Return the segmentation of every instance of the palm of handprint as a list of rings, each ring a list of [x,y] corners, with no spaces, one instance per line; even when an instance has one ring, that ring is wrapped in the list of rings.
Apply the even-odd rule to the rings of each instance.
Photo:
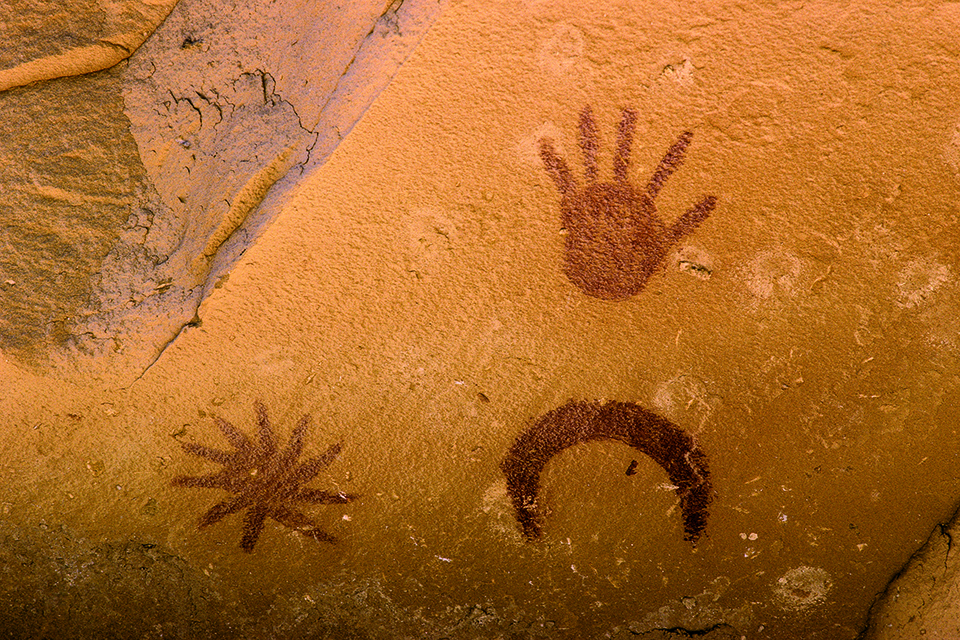
[[[569,280],[589,296],[618,301],[640,292],[676,242],[693,231],[710,215],[716,204],[715,196],[706,196],[668,227],[658,216],[654,202],[667,179],[682,163],[693,132],[684,131],[663,157],[644,189],[638,190],[629,182],[627,174],[637,112],[624,108],[618,131],[617,149],[613,161],[614,182],[597,182],[597,157],[599,138],[591,110],[587,105],[580,114],[579,143],[584,157],[585,183],[582,187],[564,160],[556,152],[550,139],[540,140],[540,154],[546,169],[561,193],[561,219],[566,232],[564,271]]]

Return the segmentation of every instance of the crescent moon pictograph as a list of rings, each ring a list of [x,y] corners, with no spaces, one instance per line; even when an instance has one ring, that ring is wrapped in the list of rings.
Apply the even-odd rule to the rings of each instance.
[[[507,479],[507,489],[524,536],[532,542],[542,537],[543,517],[536,507],[542,471],[550,459],[575,444],[599,440],[615,440],[632,447],[649,456],[666,471],[679,498],[684,524],[684,539],[696,543],[707,525],[708,507],[712,499],[712,487],[705,454],[696,444],[692,436],[666,419],[631,402],[572,401],[545,414],[517,438],[500,465]]]

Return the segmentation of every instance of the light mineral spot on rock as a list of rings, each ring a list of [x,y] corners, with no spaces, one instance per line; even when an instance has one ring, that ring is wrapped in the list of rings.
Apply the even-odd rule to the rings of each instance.
[[[822,568],[803,565],[790,570],[778,579],[773,587],[777,603],[782,609],[797,611],[805,610],[814,605],[824,601],[832,586],[832,580],[830,574]]]

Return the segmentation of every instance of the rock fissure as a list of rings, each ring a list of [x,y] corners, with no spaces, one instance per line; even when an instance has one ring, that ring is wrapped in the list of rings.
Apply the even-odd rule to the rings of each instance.
[[[960,525],[960,507],[949,521],[937,523],[924,543],[908,559],[875,596],[866,614],[864,622],[857,640],[873,640],[884,637],[883,619],[897,617],[896,611],[902,610],[904,606],[914,607],[918,610],[931,608],[927,598],[933,600],[933,593],[939,593],[942,597],[950,591],[952,580],[943,580],[958,573],[957,567],[951,565],[952,531]],[[900,598],[901,592],[913,594],[909,603]],[[937,564],[935,572],[925,569],[928,564]],[[911,617],[907,623],[911,624],[915,621]],[[916,628],[922,628],[922,621]],[[942,562],[937,561],[942,554]]]
[[[158,347],[155,357],[145,366],[140,374],[126,386],[120,387],[124,390],[128,390],[145,376],[148,372],[160,359],[168,348],[172,346],[184,333],[187,329],[200,326],[202,322],[197,314],[190,321],[183,323],[173,336],[163,344]],[[199,308],[199,301],[196,307]]]

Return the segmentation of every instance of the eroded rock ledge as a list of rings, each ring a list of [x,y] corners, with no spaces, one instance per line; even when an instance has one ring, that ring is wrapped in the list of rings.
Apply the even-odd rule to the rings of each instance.
[[[9,91],[0,96],[0,113],[32,113],[7,143],[16,162],[0,169],[0,184],[20,198],[7,199],[6,227],[30,236],[5,239],[14,250],[0,266],[6,302],[23,313],[6,318],[1,349],[26,363],[55,365],[61,373],[102,376],[127,384],[140,377],[184,329],[197,324],[199,304],[276,215],[292,187],[329,157],[420,41],[442,6],[440,0],[393,1],[367,0],[342,6],[287,0],[257,6],[208,0],[182,0],[126,64],[97,74],[51,81]],[[58,75],[51,72],[7,81],[7,86]],[[44,136],[50,129],[73,132],[73,136]],[[95,69],[86,63],[71,72]]]

